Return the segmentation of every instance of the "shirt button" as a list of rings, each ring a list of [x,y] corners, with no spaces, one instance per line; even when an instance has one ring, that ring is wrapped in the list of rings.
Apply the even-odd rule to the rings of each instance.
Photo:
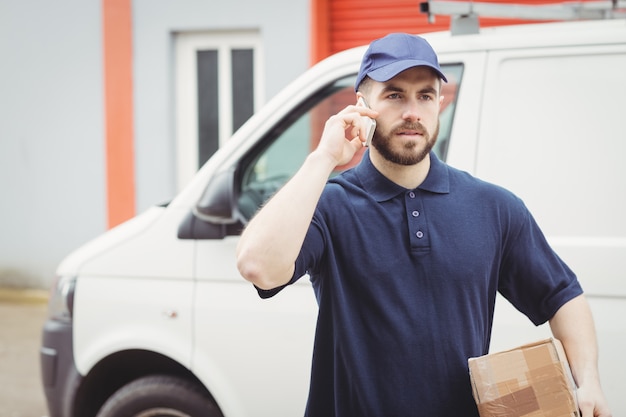
[[[414,217],[418,217],[420,215],[419,211],[415,210],[413,211],[412,212],[412,216]]]
[[[409,197],[411,198],[415,198],[416,195],[415,194],[412,190],[410,193],[409,191]]]
[[[416,233],[416,237],[420,239],[423,238],[424,234],[422,231],[417,231]]]

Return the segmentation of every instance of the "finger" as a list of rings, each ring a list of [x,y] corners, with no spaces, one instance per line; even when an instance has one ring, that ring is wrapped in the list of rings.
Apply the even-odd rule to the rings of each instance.
[[[337,115],[350,115],[356,113],[354,116],[367,116],[373,118],[378,117],[379,113],[376,111],[368,107],[358,106],[353,104],[347,106],[339,112],[338,111]]]
[[[356,137],[350,141],[350,145],[354,148],[355,152],[356,152],[365,145],[365,141],[363,140],[359,137]]]
[[[581,413],[581,417],[593,417],[593,406],[589,405],[587,404],[589,403],[582,403],[584,404],[579,404],[579,409]]]
[[[346,139],[351,140],[357,138],[357,139],[361,137],[361,130],[359,126],[354,124],[349,126],[346,130]]]
[[[352,106],[354,111],[355,111],[361,116],[365,116],[376,119],[375,118],[380,114],[378,112],[368,107],[358,106]]]

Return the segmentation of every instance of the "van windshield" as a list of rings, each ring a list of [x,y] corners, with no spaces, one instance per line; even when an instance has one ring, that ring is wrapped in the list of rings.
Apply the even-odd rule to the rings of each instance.
[[[245,218],[250,218],[266,200],[284,184],[299,168],[308,154],[317,146],[327,119],[348,105],[353,104],[355,99],[354,86],[356,74],[340,79],[317,92],[285,118],[263,141],[260,147],[253,150],[250,156],[244,160],[240,173],[239,209]],[[440,116],[440,129],[437,142],[433,150],[441,160],[445,161],[453,122],[457,96],[463,69],[462,63],[441,66],[449,82],[442,85],[442,93],[444,100]],[[347,164],[338,168],[334,175],[357,164],[365,151],[365,147]]]

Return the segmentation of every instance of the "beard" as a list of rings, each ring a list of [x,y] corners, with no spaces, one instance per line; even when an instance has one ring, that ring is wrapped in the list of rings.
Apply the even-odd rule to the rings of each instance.
[[[389,132],[381,132],[379,128],[375,130],[372,140],[372,146],[374,146],[384,159],[393,163],[407,166],[416,164],[422,161],[429,153],[435,145],[439,131],[439,120],[432,134],[419,122],[411,123],[406,123],[394,128]],[[426,143],[420,147],[420,142],[414,140],[404,143],[402,148],[399,150],[394,149],[392,145],[392,136],[398,132],[404,130],[415,130],[421,132]]]

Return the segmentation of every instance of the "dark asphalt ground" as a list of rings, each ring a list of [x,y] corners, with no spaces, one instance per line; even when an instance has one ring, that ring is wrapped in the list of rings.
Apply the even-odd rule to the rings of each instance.
[[[0,417],[41,417],[47,415],[44,396],[40,378],[39,353],[42,326],[45,321],[47,312],[47,295],[45,291],[35,290],[17,290],[0,288]]]

